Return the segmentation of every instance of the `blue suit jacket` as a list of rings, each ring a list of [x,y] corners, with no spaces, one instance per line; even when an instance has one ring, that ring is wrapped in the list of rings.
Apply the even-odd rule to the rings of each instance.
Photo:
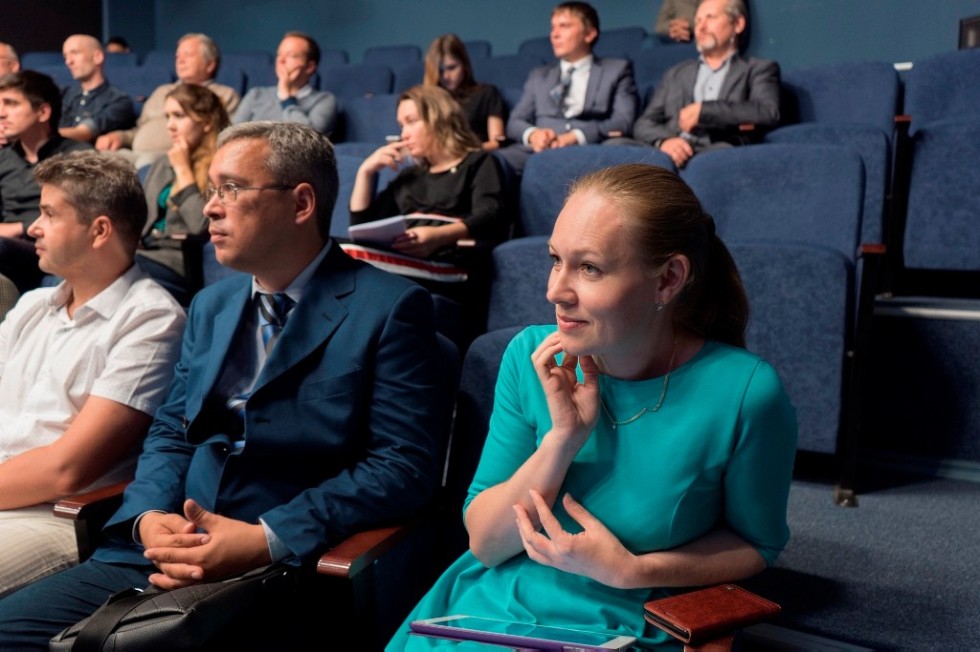
[[[444,431],[451,392],[440,374],[431,297],[421,286],[348,258],[334,243],[295,307],[247,402],[244,449],[235,449],[228,434],[212,416],[209,399],[245,309],[250,306],[251,276],[235,275],[201,291],[191,305],[181,353],[168,399],[158,412],[148,434],[133,483],[126,489],[123,504],[105,527],[112,540],[94,553],[100,561],[145,564],[140,547],[130,542],[134,517],[150,509],[181,513],[184,498],[193,498],[209,511],[255,524],[260,516],[302,564],[312,563],[323,551],[356,531],[405,518],[428,501],[441,471],[440,431]]]
[[[583,112],[578,116],[567,118],[562,114],[560,106],[551,95],[551,91],[559,82],[561,73],[559,63],[537,67],[529,73],[521,98],[511,112],[506,129],[508,138],[520,143],[525,130],[530,127],[549,128],[561,133],[576,129],[581,129],[589,143],[601,142],[609,137],[610,132],[620,132],[624,136],[629,136],[637,113],[638,100],[631,62],[623,59],[594,57],[587,86]]]

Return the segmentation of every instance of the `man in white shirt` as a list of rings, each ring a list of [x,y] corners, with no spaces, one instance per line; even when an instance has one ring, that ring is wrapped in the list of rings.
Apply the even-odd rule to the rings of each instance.
[[[40,215],[27,230],[34,239],[41,270],[65,279],[58,287],[37,289],[22,296],[0,325],[0,542],[0,595],[78,562],[73,523],[53,516],[50,503],[71,494],[131,478],[140,442],[170,382],[186,317],[171,295],[142,273],[132,262],[146,214],[146,204],[136,173],[124,160],[89,151],[56,156],[40,163],[34,172],[41,187]]]

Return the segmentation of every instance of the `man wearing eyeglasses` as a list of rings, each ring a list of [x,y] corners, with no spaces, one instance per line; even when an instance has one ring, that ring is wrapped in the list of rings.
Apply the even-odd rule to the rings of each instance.
[[[356,531],[407,518],[427,501],[441,472],[436,434],[447,421],[450,389],[440,373],[431,299],[422,287],[349,258],[326,234],[339,187],[335,160],[330,142],[310,127],[290,123],[252,122],[231,127],[221,134],[209,174],[211,188],[205,209],[218,261],[243,273],[203,289],[192,305],[173,384],[150,429],[133,483],[104,531],[111,537],[87,563],[40,581],[0,601],[0,650],[36,647],[123,588],[151,584],[167,589],[224,578],[277,561],[311,568],[320,554]],[[281,644],[292,629],[279,622],[272,628],[249,628],[250,644],[267,632]],[[338,614],[345,604],[340,600],[330,611]]]

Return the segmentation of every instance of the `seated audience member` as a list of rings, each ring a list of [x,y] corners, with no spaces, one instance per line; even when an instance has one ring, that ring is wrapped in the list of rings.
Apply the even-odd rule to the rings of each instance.
[[[62,137],[55,128],[61,117],[61,92],[50,77],[29,69],[0,77],[0,131],[11,141],[11,145],[0,150],[0,273],[11,279],[22,293],[38,286],[43,275],[39,268],[34,246],[27,227],[39,214],[40,189],[34,177],[33,170],[38,163],[57,154],[82,149],[91,149],[90,145]]]
[[[8,44],[0,42],[0,77],[10,73],[19,71],[20,67],[19,58],[14,48]],[[3,133],[2,127],[0,129],[0,148],[5,146],[9,143]]]
[[[431,298],[419,285],[351,259],[329,237],[329,223],[340,184],[330,141],[309,126],[278,122],[252,122],[230,127],[221,134],[209,173],[210,193],[205,207],[218,261],[242,272],[204,289],[192,304],[171,391],[156,415],[122,505],[103,530],[109,538],[85,563],[30,584],[0,601],[0,650],[45,647],[50,637],[94,610],[117,590],[151,584],[166,589],[221,579],[278,561],[312,570],[320,554],[355,532],[410,517],[429,500],[442,472],[437,434],[445,417],[446,382],[434,351],[437,346]],[[248,633],[254,638],[270,633],[285,645],[296,624],[282,621]],[[332,601],[322,584],[316,626],[340,630],[349,623],[326,621],[319,607]]]
[[[149,169],[144,184],[149,217],[144,228],[136,263],[170,291],[185,305],[190,298],[187,294],[182,246],[188,236],[200,236],[207,232],[208,220],[203,211],[207,189],[207,177],[219,132],[229,125],[228,116],[219,98],[204,86],[182,84],[173,88],[167,95],[165,103],[168,130],[173,144],[166,156],[158,159]]]
[[[748,303],[733,260],[692,191],[673,173],[653,166],[632,164],[603,169],[576,181],[558,218],[548,246],[554,262],[546,295],[555,306],[557,325],[529,327],[513,338],[502,358],[488,437],[464,509],[471,548],[444,573],[389,644],[390,651],[433,649],[435,640],[407,635],[410,620],[457,613],[638,637],[645,648],[667,642],[669,636],[644,621],[643,602],[679,588],[741,580],[771,565],[789,538],[786,513],[797,435],[795,412],[773,367],[743,348]]]
[[[6,43],[0,42],[0,76],[20,71],[20,66],[19,57],[15,49],[10,45]]]
[[[470,127],[480,140],[484,149],[497,149],[505,138],[505,127],[506,111],[504,101],[498,89],[494,85],[475,82],[469,57],[464,44],[455,34],[446,34],[435,39],[429,47],[425,60],[424,84],[441,86],[447,90],[460,105]]]
[[[153,163],[156,159],[166,154],[172,144],[166,127],[165,100],[168,93],[178,84],[194,84],[206,87],[221,99],[229,115],[233,115],[240,99],[236,90],[213,81],[220,62],[220,51],[214,41],[204,33],[188,33],[178,41],[175,58],[175,71],[179,82],[164,84],[156,88],[145,103],[134,128],[110,132],[99,137],[95,143],[95,149],[113,151],[130,148],[121,154],[133,162],[137,168]]]
[[[666,40],[677,42],[687,42],[691,41],[695,13],[700,0],[663,0],[654,26],[654,32]]]
[[[752,141],[738,126],[753,123],[757,128],[775,126],[779,120],[779,65],[774,61],[742,57],[739,53],[739,39],[748,24],[743,0],[704,0],[698,7],[695,22],[695,38],[701,57],[680,63],[666,71],[650,103],[633,127],[634,138],[666,152],[678,167],[683,167],[696,153],[713,148],[744,144]]]
[[[20,296],[16,286],[10,279],[0,274],[0,321],[2,321],[7,313],[16,303]]]
[[[554,53],[559,62],[536,68],[530,72],[521,97],[508,118],[506,133],[516,144],[500,150],[517,172],[521,172],[529,155],[546,149],[602,142],[608,138],[629,136],[637,113],[638,101],[631,62],[623,59],[597,57],[591,51],[599,35],[599,19],[594,7],[584,2],[564,2],[553,10],[551,21],[551,41]]]
[[[311,81],[316,72],[320,57],[320,49],[315,40],[302,32],[288,32],[280,42],[277,52],[275,70],[278,82],[276,87],[254,87],[247,92],[233,117],[233,123],[238,123],[256,120],[270,120],[294,122],[310,125],[318,131],[327,135],[333,131],[337,113],[336,98],[329,92],[315,90],[311,85]]]
[[[109,53],[127,53],[131,52],[131,49],[127,39],[121,36],[114,36],[109,38],[107,42],[106,41],[105,51]]]
[[[110,85],[103,72],[103,67],[105,55],[98,40],[88,35],[72,35],[64,42],[63,51],[66,66],[77,83],[67,88],[62,99],[62,114],[58,130],[63,137],[90,143],[100,135],[109,131],[129,128],[134,125],[136,118],[131,98],[124,92]]]
[[[178,303],[133,264],[135,250],[147,211],[136,173],[126,162],[90,150],[53,157],[37,165],[36,175],[41,187],[41,215],[30,227],[43,271],[65,279],[57,287],[37,289],[24,295],[0,325],[0,541],[0,596],[78,562],[74,523],[53,515],[51,502],[71,494],[131,478],[140,443],[171,381],[185,315]]]
[[[397,110],[397,120],[401,127],[401,140],[381,147],[366,159],[358,169],[350,201],[351,224],[359,224],[395,215],[422,214],[409,220],[409,228],[390,243],[390,248],[410,259],[398,268],[436,292],[450,297],[463,305],[465,314],[472,322],[467,325],[470,336],[479,332],[484,321],[489,280],[489,249],[507,237],[509,226],[505,208],[502,174],[498,163],[492,154],[481,149],[479,141],[467,125],[460,108],[447,91],[437,86],[419,85],[401,94]],[[465,272],[465,282],[442,282],[439,277],[421,275],[425,267],[413,263],[419,259],[450,264]],[[394,169],[407,160],[412,160],[374,199],[372,193],[377,174],[385,167]],[[481,246],[459,246],[459,241],[479,241]],[[451,218],[451,221],[427,218],[426,214]]]

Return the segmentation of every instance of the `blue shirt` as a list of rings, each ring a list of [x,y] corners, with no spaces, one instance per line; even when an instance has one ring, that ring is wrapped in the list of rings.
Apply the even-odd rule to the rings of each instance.
[[[58,128],[85,126],[96,136],[115,130],[132,128],[135,124],[136,117],[131,98],[124,92],[104,81],[100,86],[88,91],[83,91],[80,85],[76,84],[65,90],[62,100],[62,116]]]

